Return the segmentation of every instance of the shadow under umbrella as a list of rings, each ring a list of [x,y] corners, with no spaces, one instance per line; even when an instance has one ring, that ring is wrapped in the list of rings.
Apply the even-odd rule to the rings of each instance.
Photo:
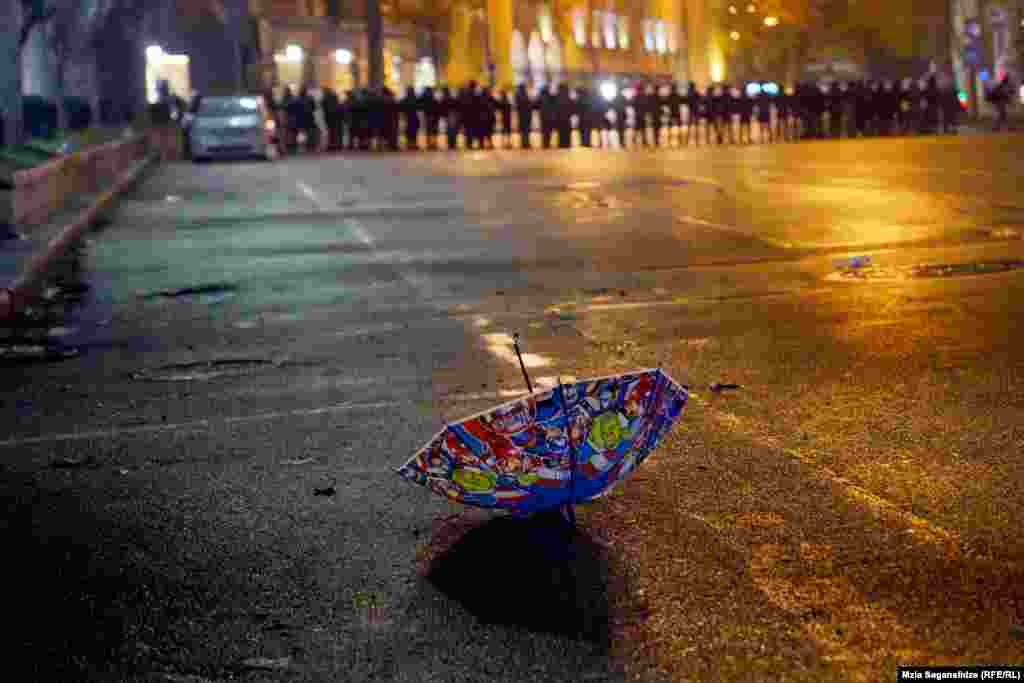
[[[496,518],[472,528],[440,553],[429,566],[426,579],[484,623],[517,626],[531,631],[555,634],[607,646],[609,638],[608,559],[605,550],[586,533],[569,527],[557,511],[535,514],[529,518],[511,517]]]

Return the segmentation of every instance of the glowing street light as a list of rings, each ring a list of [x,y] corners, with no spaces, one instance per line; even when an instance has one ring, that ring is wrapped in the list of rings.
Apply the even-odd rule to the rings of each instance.
[[[734,41],[738,41],[741,37],[739,32],[734,30],[730,34],[730,38]]]
[[[729,13],[734,15],[737,14],[738,10],[737,9],[734,5],[730,5],[728,8]]]
[[[773,27],[778,25],[779,21],[777,17],[773,16],[769,16],[764,18],[764,25],[768,27]]]
[[[339,49],[335,51],[334,55],[336,63],[343,66],[347,66],[351,64],[353,55],[349,50],[343,49]]]
[[[610,81],[604,81],[600,87],[600,91],[603,98],[607,101],[612,101],[618,95],[618,89],[615,83]]]
[[[164,54],[163,48],[158,45],[151,45],[146,48],[145,53],[149,61],[155,62],[160,61]]]
[[[288,61],[295,62],[301,62],[303,58],[303,50],[299,45],[289,44],[285,50],[285,56]]]
[[[753,13],[757,10],[754,4],[748,4],[745,10],[749,13]]]

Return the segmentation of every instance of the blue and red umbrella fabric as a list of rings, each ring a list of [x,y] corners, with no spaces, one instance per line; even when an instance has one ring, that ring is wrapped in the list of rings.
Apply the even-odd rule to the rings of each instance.
[[[476,507],[504,509],[518,513],[531,513],[559,507],[568,507],[603,496],[641,464],[665,436],[680,415],[688,397],[687,390],[659,368],[568,383],[518,399],[445,427],[397,471],[400,475],[448,499]]]

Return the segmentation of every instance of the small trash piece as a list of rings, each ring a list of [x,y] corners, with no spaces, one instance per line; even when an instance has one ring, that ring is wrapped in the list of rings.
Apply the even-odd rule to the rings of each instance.
[[[735,390],[741,388],[741,385],[729,383],[715,383],[709,386],[709,388],[713,393],[719,393],[726,390]]]
[[[336,480],[324,486],[315,487],[313,491],[315,496],[334,496],[336,492],[335,486]]]
[[[838,269],[858,269],[870,264],[871,260],[871,256],[855,256],[846,259],[842,259],[834,261],[834,266]]]
[[[94,456],[90,455],[83,458],[60,458],[51,462],[51,467],[55,469],[72,469],[90,467],[98,467],[98,464]]]
[[[270,670],[280,670],[289,668],[291,663],[291,657],[272,658],[255,657],[247,659],[242,662],[242,666],[247,669]]]
[[[297,459],[284,460],[281,464],[288,465],[296,465],[294,466],[310,464],[316,461],[316,458],[312,457],[307,458]]]

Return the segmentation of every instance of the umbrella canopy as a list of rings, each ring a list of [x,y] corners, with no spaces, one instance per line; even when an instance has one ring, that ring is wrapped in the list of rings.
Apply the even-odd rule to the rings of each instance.
[[[568,383],[512,401],[446,427],[397,471],[401,476],[427,487],[446,498],[482,508],[498,508],[527,513],[589,501],[606,494],[640,464],[661,441],[680,414],[688,396],[686,389],[658,368]]]

